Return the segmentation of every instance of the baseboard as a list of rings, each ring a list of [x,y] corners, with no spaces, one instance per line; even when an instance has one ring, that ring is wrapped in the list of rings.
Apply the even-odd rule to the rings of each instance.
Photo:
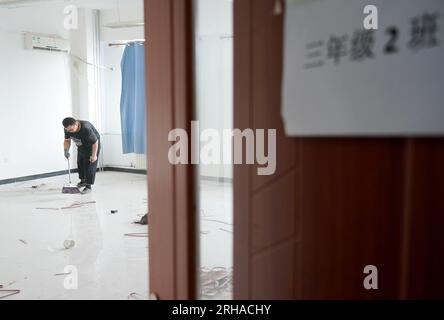
[[[48,173],[19,177],[1,180],[0,181],[0,185],[22,182],[46,178],[68,174],[68,170],[63,170],[65,171],[60,171]],[[78,171],[77,169],[73,169],[72,168],[71,173],[77,173]]]
[[[126,173],[141,174],[145,175],[147,174],[147,170],[141,169],[135,169],[116,167],[104,167],[103,170],[106,171],[122,172]]]
[[[60,171],[48,173],[19,177],[1,180],[0,181],[0,185],[10,184],[14,183],[30,181],[35,180],[52,177],[64,175],[68,175],[68,170],[63,170],[65,171]],[[137,174],[147,174],[147,170],[131,169],[111,167],[104,167],[102,171],[110,171],[130,173]],[[72,169],[70,173],[78,173],[78,169]],[[99,172],[102,169],[98,169]]]

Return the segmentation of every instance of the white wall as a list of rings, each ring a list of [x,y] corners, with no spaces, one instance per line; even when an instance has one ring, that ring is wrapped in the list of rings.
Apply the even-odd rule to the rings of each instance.
[[[84,1],[88,8],[78,7],[79,29],[69,31],[64,29],[64,2],[59,3],[39,4],[12,9],[0,8],[0,98],[0,127],[2,131],[0,138],[0,180],[43,173],[66,170],[66,161],[63,156],[63,128],[60,121],[69,116],[91,121],[102,134],[120,132],[120,119],[119,112],[120,90],[115,89],[120,86],[120,65],[121,54],[107,54],[119,49],[100,55],[100,35],[106,41],[143,38],[143,27],[122,29],[109,29],[97,24],[96,8],[98,1]],[[24,31],[46,34],[54,34],[70,40],[72,56],[66,54],[24,49]],[[143,0],[131,0],[131,3],[122,2],[119,15],[110,1],[102,2],[108,9],[102,10],[102,25],[112,22],[123,21],[143,20]],[[123,156],[117,147],[117,142],[108,143],[104,136],[104,148],[110,147],[109,160],[105,165],[115,164],[125,166],[133,164],[140,168],[146,167],[144,157]],[[108,64],[116,67],[114,72],[102,71],[96,67],[87,65],[73,56],[94,64]],[[106,80],[110,89],[103,96],[100,90],[100,80]],[[75,148],[71,148],[73,159],[71,167],[75,168]],[[105,57],[106,61],[100,60],[100,56]],[[74,4],[83,4],[80,0]],[[104,103],[100,98],[107,98]]]
[[[79,23],[79,28],[70,32],[71,50],[71,55],[70,62],[71,70],[72,98],[73,112],[72,116],[78,119],[86,120],[94,122],[90,117],[90,103],[88,91],[89,90],[88,73],[90,68],[93,68],[80,60],[92,62],[91,45],[92,45],[90,28],[92,24],[91,20],[92,16],[91,10],[80,9],[78,13]]]
[[[57,171],[66,169],[66,162],[63,156],[63,128],[61,122],[65,116],[71,114],[72,108],[70,86],[70,70],[68,57],[64,54],[24,49],[24,39],[22,31],[28,31],[49,34],[55,34],[66,38],[70,35],[63,27],[63,7],[53,5],[40,7],[13,9],[15,10],[0,9],[0,131],[0,180],[30,175]]]
[[[197,14],[196,47],[196,69],[197,92],[196,96],[197,112],[201,130],[209,128],[219,130],[221,137],[223,129],[233,129],[233,62],[232,15],[232,1],[226,0],[198,0]],[[224,178],[232,178],[232,165],[206,165],[200,164],[200,176]],[[228,146],[224,146],[222,150],[231,149],[231,142]]]
[[[121,85],[121,70],[120,66],[124,49],[124,46],[117,46],[109,47],[109,43],[125,40],[144,39],[144,27],[139,27],[121,28],[117,29],[107,28],[106,25],[119,21],[119,16],[116,10],[112,9],[110,10],[103,10],[100,12],[101,30],[101,63],[105,66],[113,68],[113,71],[102,71],[102,108],[104,160],[105,165],[117,167],[130,167],[138,169],[146,169],[146,156],[142,155],[128,154],[124,155],[122,151],[122,143],[120,109]],[[124,8],[120,10],[120,21],[143,21],[143,7],[141,2],[139,7],[129,8]]]

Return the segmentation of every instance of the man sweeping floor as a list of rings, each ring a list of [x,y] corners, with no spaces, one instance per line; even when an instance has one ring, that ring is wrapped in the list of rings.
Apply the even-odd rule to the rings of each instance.
[[[84,187],[81,193],[86,195],[92,191],[92,185],[94,184],[98,161],[98,157],[100,153],[100,135],[94,126],[90,122],[76,119],[70,117],[63,120],[63,124],[65,136],[64,145],[64,153],[66,158],[69,159],[70,155],[69,150],[71,146],[71,139],[75,143],[78,149],[77,161],[79,177],[80,181],[77,186],[80,188]]]

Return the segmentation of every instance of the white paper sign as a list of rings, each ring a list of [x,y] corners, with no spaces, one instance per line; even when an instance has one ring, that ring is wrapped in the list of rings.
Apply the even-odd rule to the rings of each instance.
[[[363,0],[321,0],[303,1],[287,0],[285,23],[285,46],[282,114],[287,135],[299,136],[352,135],[356,136],[395,135],[444,135],[444,0],[375,0],[370,2]],[[368,14],[364,14],[364,7],[370,4],[378,9],[378,30],[366,30],[363,22]]]

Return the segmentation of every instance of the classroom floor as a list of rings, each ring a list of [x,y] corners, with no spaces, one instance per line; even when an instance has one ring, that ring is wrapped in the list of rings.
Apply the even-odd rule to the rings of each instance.
[[[232,287],[233,245],[233,193],[232,183],[202,180],[200,180],[200,254],[201,276],[201,299],[216,299],[223,300],[232,299]]]
[[[128,233],[147,233],[147,227],[131,223],[145,213],[147,205],[146,176],[142,175],[111,172],[98,173],[93,193],[86,195],[65,195],[60,192],[67,178],[62,176],[0,186],[0,283],[4,290],[20,290],[19,294],[6,298],[13,299],[147,299],[148,285],[148,238],[140,238],[123,236]],[[71,229],[75,246],[71,249],[65,249],[64,241],[70,237]],[[76,202],[94,202],[77,207],[64,209]],[[74,284],[72,277],[77,273],[77,289],[70,289]],[[69,266],[74,266],[77,270],[73,273]],[[116,214],[111,214],[111,210],[118,210]],[[70,272],[70,275],[56,275]]]
[[[0,186],[0,282],[1,290],[21,290],[18,294],[3,298],[12,300],[29,299],[70,300],[74,299],[135,300],[148,298],[148,237],[132,237],[125,234],[147,233],[147,227],[135,224],[147,210],[147,197],[146,176],[142,175],[116,172],[98,172],[93,193],[86,195],[66,195],[61,193],[62,186],[66,183],[67,177],[61,176]],[[232,184],[203,180],[200,187],[201,195],[201,272],[203,284],[201,299],[230,299],[232,275]],[[75,241],[75,246],[69,250],[64,247],[64,241],[70,238]],[[119,210],[114,215],[110,210]],[[0,291],[0,298],[6,294]]]

